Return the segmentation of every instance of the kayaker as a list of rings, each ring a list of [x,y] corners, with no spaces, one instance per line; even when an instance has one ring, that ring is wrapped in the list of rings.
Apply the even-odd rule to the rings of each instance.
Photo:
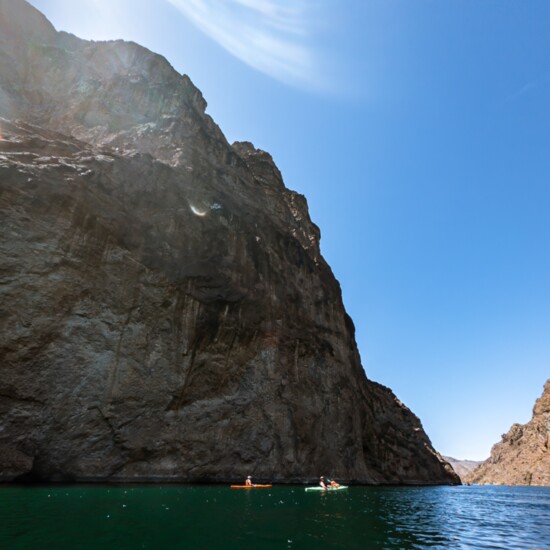
[[[252,483],[251,476],[249,475],[246,480],[245,483],[246,487],[247,486],[253,487],[255,485]]]
[[[323,476],[320,476],[320,479],[319,484],[323,489],[327,490],[327,488],[328,488],[326,484]]]

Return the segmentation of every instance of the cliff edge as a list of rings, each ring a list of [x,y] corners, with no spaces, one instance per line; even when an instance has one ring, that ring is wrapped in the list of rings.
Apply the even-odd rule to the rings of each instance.
[[[476,484],[535,485],[550,486],[550,379],[545,383],[543,395],[536,401],[533,411],[532,419],[526,424],[514,424],[507,433],[502,436],[502,440],[493,446],[490,457],[463,479],[464,482]]]

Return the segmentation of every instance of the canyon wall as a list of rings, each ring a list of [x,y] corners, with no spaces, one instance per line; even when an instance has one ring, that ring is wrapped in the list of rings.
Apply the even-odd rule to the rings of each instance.
[[[463,482],[470,473],[482,463],[482,461],[478,461],[458,459],[452,457],[444,456],[442,457],[451,465],[453,469]]]
[[[178,74],[163,58],[131,42],[87,42],[53,28],[44,16],[22,0],[0,0],[0,204],[3,216],[0,243],[1,338],[0,343],[0,479],[4,481],[228,481],[254,474],[255,478],[283,482],[310,481],[325,473],[342,480],[378,484],[453,484],[461,481],[432,446],[417,417],[386,388],[366,378],[354,338],[354,325],[344,309],[339,285],[319,251],[320,230],[310,219],[305,197],[287,189],[271,156],[246,142],[230,144],[206,112],[206,102],[187,76]]]
[[[476,484],[534,485],[545,486],[550,486],[550,378],[545,384],[542,396],[536,401],[531,420],[526,424],[513,424],[509,431],[503,435],[501,441],[493,446],[490,457],[468,475],[462,478],[464,482]]]

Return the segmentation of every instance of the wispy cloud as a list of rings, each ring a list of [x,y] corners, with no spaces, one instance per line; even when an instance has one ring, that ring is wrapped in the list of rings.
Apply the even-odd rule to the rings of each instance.
[[[318,69],[312,42],[316,18],[312,13],[312,2],[303,0],[167,0],[199,28],[233,55],[250,66],[278,80],[291,84],[312,87],[320,86]]]
[[[503,106],[508,104],[514,102],[536,87],[539,81],[533,81],[527,83],[513,93],[507,96],[506,98],[499,102],[499,106]]]
[[[537,83],[535,80],[534,82],[530,82],[526,84],[520,89],[513,94],[508,97],[508,101],[512,101],[518,98],[528,92],[532,89],[536,87]]]

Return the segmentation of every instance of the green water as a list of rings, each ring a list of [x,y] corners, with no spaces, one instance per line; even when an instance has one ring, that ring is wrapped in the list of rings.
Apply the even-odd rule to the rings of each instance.
[[[71,486],[67,487],[4,487],[0,489],[0,546],[1,550],[86,549],[182,549],[343,548],[348,549],[389,548],[550,548],[550,488],[467,487],[397,488],[353,487],[346,491],[329,493],[305,492],[303,487],[278,487],[246,491],[220,486],[153,486],[119,487]]]

